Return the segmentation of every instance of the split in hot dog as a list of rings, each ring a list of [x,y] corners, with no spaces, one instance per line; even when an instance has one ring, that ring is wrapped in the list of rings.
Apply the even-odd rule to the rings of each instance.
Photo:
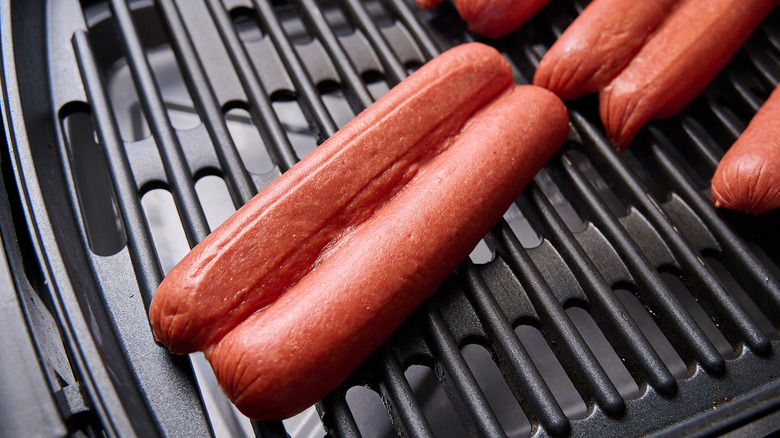
[[[563,143],[569,130],[566,109],[553,93],[535,86],[514,86],[509,65],[497,51],[477,42],[453,48],[423,66],[251,200],[197,246],[166,277],[151,302],[150,317],[156,338],[178,354],[204,350],[225,392],[246,415],[261,420],[280,420],[299,412],[326,395],[375,350],[426,299],[490,229],[537,171]]]

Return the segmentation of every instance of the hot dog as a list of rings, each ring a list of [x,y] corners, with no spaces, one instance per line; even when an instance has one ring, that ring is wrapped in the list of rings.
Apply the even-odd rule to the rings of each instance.
[[[422,9],[429,9],[433,8],[439,4],[443,0],[415,0],[416,4]]]
[[[668,117],[677,113],[706,88],[719,71],[726,65],[745,41],[778,2],[777,0],[684,0],[681,4],[672,12],[624,69],[600,92],[599,101],[601,118],[609,138],[619,150],[626,149],[641,127],[651,119]]]
[[[512,78],[504,59],[482,45],[467,45],[449,53],[405,81],[404,85],[373,105],[283,176],[250,201],[184,258],[167,276],[156,293],[150,309],[157,337],[174,352],[187,353],[203,349],[217,340],[256,310],[273,302],[315,266],[324,248],[332,246],[344,232],[369,216],[411,178],[420,160],[426,159],[475,111],[510,85]],[[228,266],[242,267],[229,271]],[[476,72],[483,77],[474,79]]]
[[[462,19],[467,22],[469,28],[472,32],[490,38],[499,38],[507,35],[518,28],[550,2],[550,0],[455,0],[455,5]]]
[[[757,215],[780,207],[780,87],[777,87],[755,115],[745,130],[726,153],[718,165],[712,179],[711,190],[714,203],[718,207],[744,211]]]
[[[507,35],[518,28],[551,1],[549,0],[454,0],[455,7],[463,20],[468,24],[469,30],[477,34],[490,38],[499,38]],[[442,0],[416,0],[417,5],[422,9],[430,9],[439,4]]]
[[[420,303],[425,300],[488,231],[531,178],[563,142],[568,134],[568,117],[562,102],[549,91],[533,86],[515,87],[509,66],[497,51],[476,42],[451,49],[423,66],[251,200],[196,247],[166,277],[154,296],[149,314],[156,338],[178,353],[204,350],[225,392],[247,416],[262,420],[278,420],[292,415],[322,398],[389,336]]]
[[[627,1],[623,0],[593,0],[568,27],[542,58],[535,73],[533,83],[551,90],[564,100],[574,99],[584,94],[597,92],[607,85],[628,63],[680,0]]]

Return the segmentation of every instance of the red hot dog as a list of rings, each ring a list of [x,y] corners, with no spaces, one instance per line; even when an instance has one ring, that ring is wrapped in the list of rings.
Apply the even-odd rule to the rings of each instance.
[[[507,35],[518,28],[551,1],[549,0],[454,0],[455,6],[463,20],[468,24],[469,30],[477,34],[490,38],[499,38]],[[430,9],[439,4],[443,0],[416,0],[417,5],[422,9]]]
[[[549,89],[565,100],[574,99],[585,94],[598,92],[610,82],[628,63],[641,48],[650,36],[680,0],[627,1],[623,0],[594,0],[583,11],[566,29],[541,60],[534,76],[534,84]]]
[[[417,5],[422,9],[430,9],[441,3],[442,0],[415,0]]]
[[[499,38],[507,35],[518,28],[532,17],[540,10],[550,2],[550,0],[455,0],[455,4],[460,16],[466,21],[470,30],[475,33],[490,38]]]
[[[736,210],[740,210],[757,215],[780,207],[780,87],[777,87],[755,115],[745,130],[726,153],[718,165],[712,179],[712,196],[716,206]]]
[[[252,417],[266,420],[282,418],[299,412],[331,391],[396,329],[410,313],[424,301],[497,221],[522,188],[565,139],[567,124],[565,109],[552,94],[539,88],[515,86],[473,117],[447,150],[426,164],[403,191],[322,259],[322,263],[272,306],[251,316],[206,353],[227,392],[241,410]]]
[[[343,233],[368,217],[411,178],[422,159],[436,153],[444,142],[476,110],[508,87],[513,82],[508,66],[501,56],[486,45],[464,45],[448,52],[376,103],[254,198],[212,233],[169,273],[156,293],[150,311],[158,339],[178,354],[205,349],[259,308],[268,306],[316,265],[323,250],[337,242]]]
[[[263,421],[288,418],[322,398],[393,333],[410,314],[469,253],[537,171],[561,145],[568,134],[568,118],[562,102],[550,92],[534,86],[514,87],[509,66],[496,50],[474,42],[445,52],[398,85],[252,200],[202,242],[167,276],[155,295],[149,315],[157,338],[177,352],[204,350],[225,392],[246,415]]]
[[[778,0],[683,0],[624,69],[601,92],[599,98],[601,118],[610,139],[619,150],[627,148],[641,127],[649,120],[668,117],[677,113],[706,88],[778,2]]]

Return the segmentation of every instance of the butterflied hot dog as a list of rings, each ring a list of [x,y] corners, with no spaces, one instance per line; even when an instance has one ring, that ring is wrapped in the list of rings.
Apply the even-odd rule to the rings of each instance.
[[[677,113],[702,92],[717,74],[731,59],[744,42],[778,2],[777,0],[683,0],[629,63],[599,95],[601,118],[610,139],[619,150],[625,150],[642,126],[651,119],[668,117]]]
[[[213,343],[259,308],[267,306],[298,281],[317,264],[323,250],[337,242],[345,231],[363,221],[407,183],[421,162],[437,152],[470,115],[513,83],[506,62],[494,50],[482,45],[465,45],[437,59],[373,105],[240,209],[187,255],[167,276],[156,293],[150,311],[157,337],[174,352],[187,353],[203,349]]]
[[[758,214],[780,207],[780,87],[777,87],[755,115],[745,130],[726,153],[718,165],[712,179],[712,196],[716,206]]]
[[[156,337],[177,353],[204,350],[225,392],[247,416],[263,420],[277,420],[293,415],[323,397],[373,352],[470,252],[536,172],[562,144],[568,134],[568,117],[562,102],[551,92],[534,86],[514,86],[509,66],[496,50],[474,42],[454,48],[423,66],[255,197],[198,245],[169,273],[154,296],[149,314]]]
[[[597,92],[607,85],[628,63],[680,0],[660,0],[638,1],[612,0],[593,0],[569,26],[543,57],[534,75],[534,84],[551,90],[564,100],[573,99],[585,94]]]

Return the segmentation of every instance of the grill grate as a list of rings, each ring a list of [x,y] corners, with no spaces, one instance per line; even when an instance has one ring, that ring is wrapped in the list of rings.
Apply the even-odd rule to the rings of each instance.
[[[568,435],[713,434],[732,429],[778,409],[780,394],[776,329],[780,323],[780,240],[777,211],[757,218],[715,210],[707,196],[709,179],[719,159],[780,79],[780,28],[776,10],[708,90],[679,116],[650,124],[627,153],[615,154],[602,134],[592,95],[570,103],[571,131],[569,140],[472,254],[429,301],[347,381],[312,410],[286,423],[247,423],[221,395],[201,356],[173,357],[152,340],[145,309],[168,268],[218,223],[201,182],[216,178],[233,211],[426,60],[450,46],[473,39],[449,4],[423,13],[408,0],[299,0],[292,3],[266,0],[34,1],[2,8],[13,37],[3,40],[3,84],[9,97],[3,109],[9,146],[2,154],[3,174],[15,218],[0,217],[4,243],[15,227],[24,262],[10,265],[19,296],[40,296],[63,338],[62,347],[31,329],[37,356],[69,356],[52,367],[69,378],[47,380],[69,429],[117,434],[202,436],[211,433],[310,436],[321,426],[336,436]],[[493,44],[511,61],[518,83],[528,83],[541,55],[587,2],[555,1],[521,30]],[[27,51],[18,23],[28,24],[30,12],[48,11],[46,41]],[[47,71],[51,86],[33,90],[22,76]],[[167,193],[169,213],[160,212],[154,193]],[[24,309],[33,328],[52,324]],[[49,125],[30,115],[52,110],[55,122]],[[20,75],[19,98],[15,98],[9,72]],[[250,160],[266,154],[267,163],[255,166]],[[46,404],[37,415],[52,416]]]

